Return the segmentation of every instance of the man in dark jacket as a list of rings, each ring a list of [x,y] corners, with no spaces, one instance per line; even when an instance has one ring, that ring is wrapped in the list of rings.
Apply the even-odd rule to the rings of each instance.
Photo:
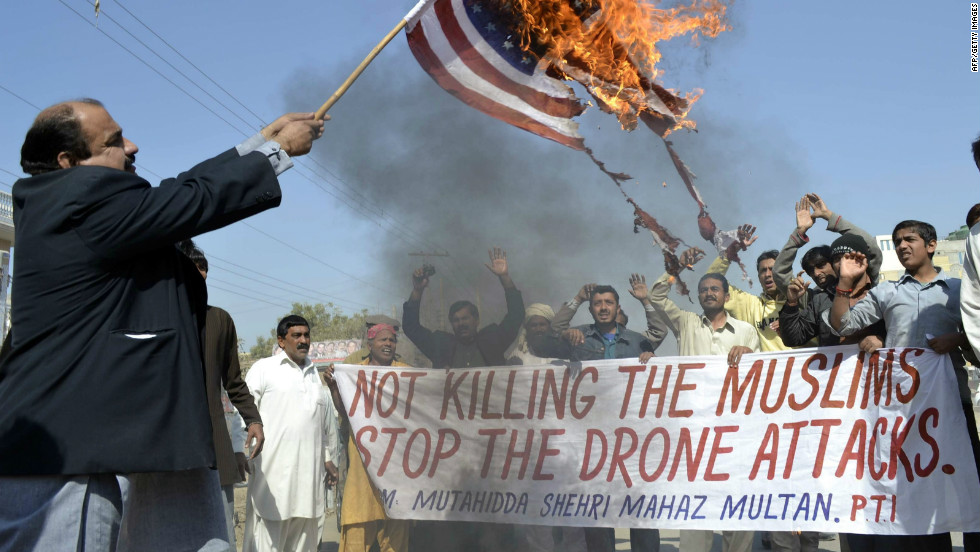
[[[409,299],[403,305],[403,329],[405,334],[432,363],[433,368],[464,368],[506,365],[505,353],[518,335],[525,313],[522,296],[510,276],[505,251],[496,247],[490,250],[490,263],[486,267],[498,277],[505,293],[507,313],[499,325],[493,324],[478,330],[480,321],[477,307],[468,301],[459,301],[450,306],[448,317],[454,332],[432,331],[422,326],[419,319],[421,298],[433,272],[425,266],[413,272],[413,289]],[[486,524],[470,522],[421,522],[415,526],[411,539],[413,550],[470,551],[491,551],[504,549],[510,527],[499,524]]]
[[[867,287],[875,286],[882,261],[882,253],[872,236],[829,209],[820,197],[812,193],[804,196],[795,206],[797,225],[776,260],[774,277],[777,287],[788,297],[779,314],[779,330],[784,344],[790,347],[801,347],[817,337],[817,344],[821,346],[839,345],[842,341],[822,319],[823,313],[829,310],[833,301],[837,278],[837,267],[843,254],[849,251],[859,251],[866,255],[869,260]],[[820,245],[812,248],[804,254],[801,260],[801,267],[816,285],[812,290],[806,289],[809,283],[802,280],[800,274],[793,278],[792,265],[798,250],[809,242],[807,232],[819,218],[827,220],[827,230],[841,234],[832,246]],[[871,350],[881,346],[881,340],[875,339],[862,344],[862,349]],[[875,328],[882,330],[883,335],[883,324]],[[851,340],[856,343],[862,339]]]
[[[173,246],[176,242],[224,226],[278,205],[282,196],[276,175],[292,166],[289,157],[307,153],[324,128],[311,114],[286,115],[247,141],[155,187],[135,174],[136,147],[104,108],[95,99],[59,104],[41,111],[28,133],[21,151],[21,167],[32,176],[15,183],[12,194],[17,235],[10,349],[0,366],[0,550],[157,550],[161,549],[226,550],[228,541],[214,466],[215,460],[206,395],[201,343],[207,292],[195,266]]]
[[[589,299],[590,303],[589,309],[595,323],[565,330],[558,334],[553,333],[529,339],[532,349],[540,356],[566,359],[574,361],[585,361],[605,359],[637,358],[644,364],[652,357],[655,347],[647,337],[628,329],[616,321],[620,310],[618,292],[610,285],[596,285],[591,288]],[[610,552],[615,550],[615,532],[613,528],[592,527],[585,529],[586,542],[589,552]],[[631,548],[632,552],[656,552],[660,549],[659,529],[630,529]],[[634,286],[634,295],[646,297],[645,284],[642,290]]]
[[[425,356],[429,358],[434,368],[459,368],[507,365],[504,353],[517,337],[525,314],[522,296],[509,275],[506,253],[498,247],[490,251],[490,263],[486,267],[498,277],[505,293],[507,313],[499,325],[493,324],[478,330],[480,320],[477,307],[468,301],[457,301],[449,308],[449,318],[454,334],[441,331],[432,331],[422,326],[419,317],[422,295],[429,282],[429,275],[424,267],[416,270],[413,276],[413,292],[403,306],[403,328],[405,334]]]

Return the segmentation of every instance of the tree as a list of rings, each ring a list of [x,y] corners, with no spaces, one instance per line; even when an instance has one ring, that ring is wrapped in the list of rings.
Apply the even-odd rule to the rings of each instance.
[[[337,307],[331,303],[293,303],[291,311],[278,317],[276,322],[289,314],[294,314],[304,317],[311,325],[311,341],[321,341],[339,339],[358,339],[362,337],[367,309],[351,315],[346,315]],[[250,349],[251,356],[257,359],[269,356],[277,342],[275,327],[273,327],[268,337],[258,336],[255,346]]]

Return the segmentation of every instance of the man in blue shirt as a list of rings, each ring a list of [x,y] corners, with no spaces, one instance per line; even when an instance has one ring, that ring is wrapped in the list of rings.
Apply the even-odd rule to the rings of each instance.
[[[974,456],[980,454],[976,423],[973,414],[964,360],[960,348],[970,346],[962,330],[960,307],[960,280],[949,277],[931,262],[937,243],[936,228],[924,222],[909,220],[898,223],[892,235],[896,253],[906,271],[898,281],[880,283],[856,304],[852,299],[855,284],[864,275],[868,265],[866,256],[858,252],[847,253],[841,260],[838,285],[829,317],[830,326],[841,335],[848,335],[884,319],[887,331],[885,347],[929,347],[939,354],[949,354],[955,370]],[[878,535],[868,539],[875,542],[860,546],[860,550],[880,550],[887,546],[889,551],[952,550],[950,535],[946,533],[937,535],[887,536]],[[965,550],[976,550],[968,545]]]

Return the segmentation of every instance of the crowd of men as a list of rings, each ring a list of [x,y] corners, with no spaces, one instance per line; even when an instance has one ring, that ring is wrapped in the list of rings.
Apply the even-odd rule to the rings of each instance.
[[[289,314],[277,324],[277,353],[256,362],[242,378],[234,324],[227,312],[206,303],[207,258],[190,238],[278,205],[281,194],[277,177],[323,133],[324,126],[310,114],[286,114],[245,142],[154,188],[134,173],[136,147],[98,101],[88,99],[54,105],[39,114],[24,141],[21,166],[30,176],[17,182],[13,191],[18,242],[12,323],[0,359],[0,550],[234,550],[234,485],[248,477],[244,551],[316,551],[322,538],[327,487],[343,482],[340,552],[477,551],[613,551],[614,529],[395,520],[386,515],[378,488],[372,485],[353,439],[331,365],[319,374],[308,320]],[[501,281],[507,312],[499,324],[482,325],[476,304],[459,300],[448,309],[451,332],[427,329],[420,321],[421,301],[432,274],[425,266],[414,272],[402,319],[368,318],[361,350],[351,341],[345,363],[402,367],[397,351],[400,330],[438,370],[617,358],[649,362],[669,333],[675,337],[679,355],[717,355],[736,367],[746,353],[854,343],[868,353],[883,347],[927,347],[952,358],[979,477],[980,449],[965,365],[980,352],[979,204],[969,210],[966,278],[961,282],[932,264],[938,238],[934,226],[914,219],[897,223],[891,237],[905,273],[895,282],[878,282],[883,256],[873,237],[832,210],[812,192],[795,203],[796,224],[783,248],[758,254],[756,269],[762,292],[757,295],[736,288],[725,276],[731,262],[726,253],[713,260],[697,286],[698,310],[683,310],[668,297],[674,277],[665,273],[648,285],[645,275],[630,274],[628,292],[645,310],[645,331],[631,331],[615,287],[588,283],[558,309],[525,300],[510,275],[506,252],[492,247],[486,268]],[[949,533],[929,535],[841,535],[841,547],[856,552],[953,550]],[[820,535],[809,532],[773,532],[762,537],[765,545],[779,551],[816,552]],[[708,552],[714,539],[713,532],[687,530],[680,534],[681,552]],[[810,245],[794,270],[797,253],[809,244],[808,232],[820,218],[840,236],[828,245]],[[630,548],[635,552],[660,550],[658,529],[631,529]],[[725,552],[751,551],[753,532],[723,531]],[[225,423],[222,392],[240,415],[232,432]],[[755,228],[743,225],[738,232],[742,251],[756,242]],[[681,266],[694,266],[705,254],[693,247],[680,255]],[[593,322],[572,328],[571,321],[585,303]],[[964,534],[965,551],[980,552],[980,534]],[[980,139],[972,145],[980,169]]]

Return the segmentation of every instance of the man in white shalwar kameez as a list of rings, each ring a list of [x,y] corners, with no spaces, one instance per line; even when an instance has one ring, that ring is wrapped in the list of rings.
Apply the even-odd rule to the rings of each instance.
[[[243,552],[316,552],[321,540],[325,502],[325,483],[332,484],[337,475],[333,465],[326,465],[329,398],[313,365],[309,360],[310,334],[308,322],[300,316],[290,315],[280,321],[277,328],[278,344],[285,353],[260,360],[251,367],[245,378],[263,420],[266,441],[263,453],[253,461],[252,474],[249,482]]]

